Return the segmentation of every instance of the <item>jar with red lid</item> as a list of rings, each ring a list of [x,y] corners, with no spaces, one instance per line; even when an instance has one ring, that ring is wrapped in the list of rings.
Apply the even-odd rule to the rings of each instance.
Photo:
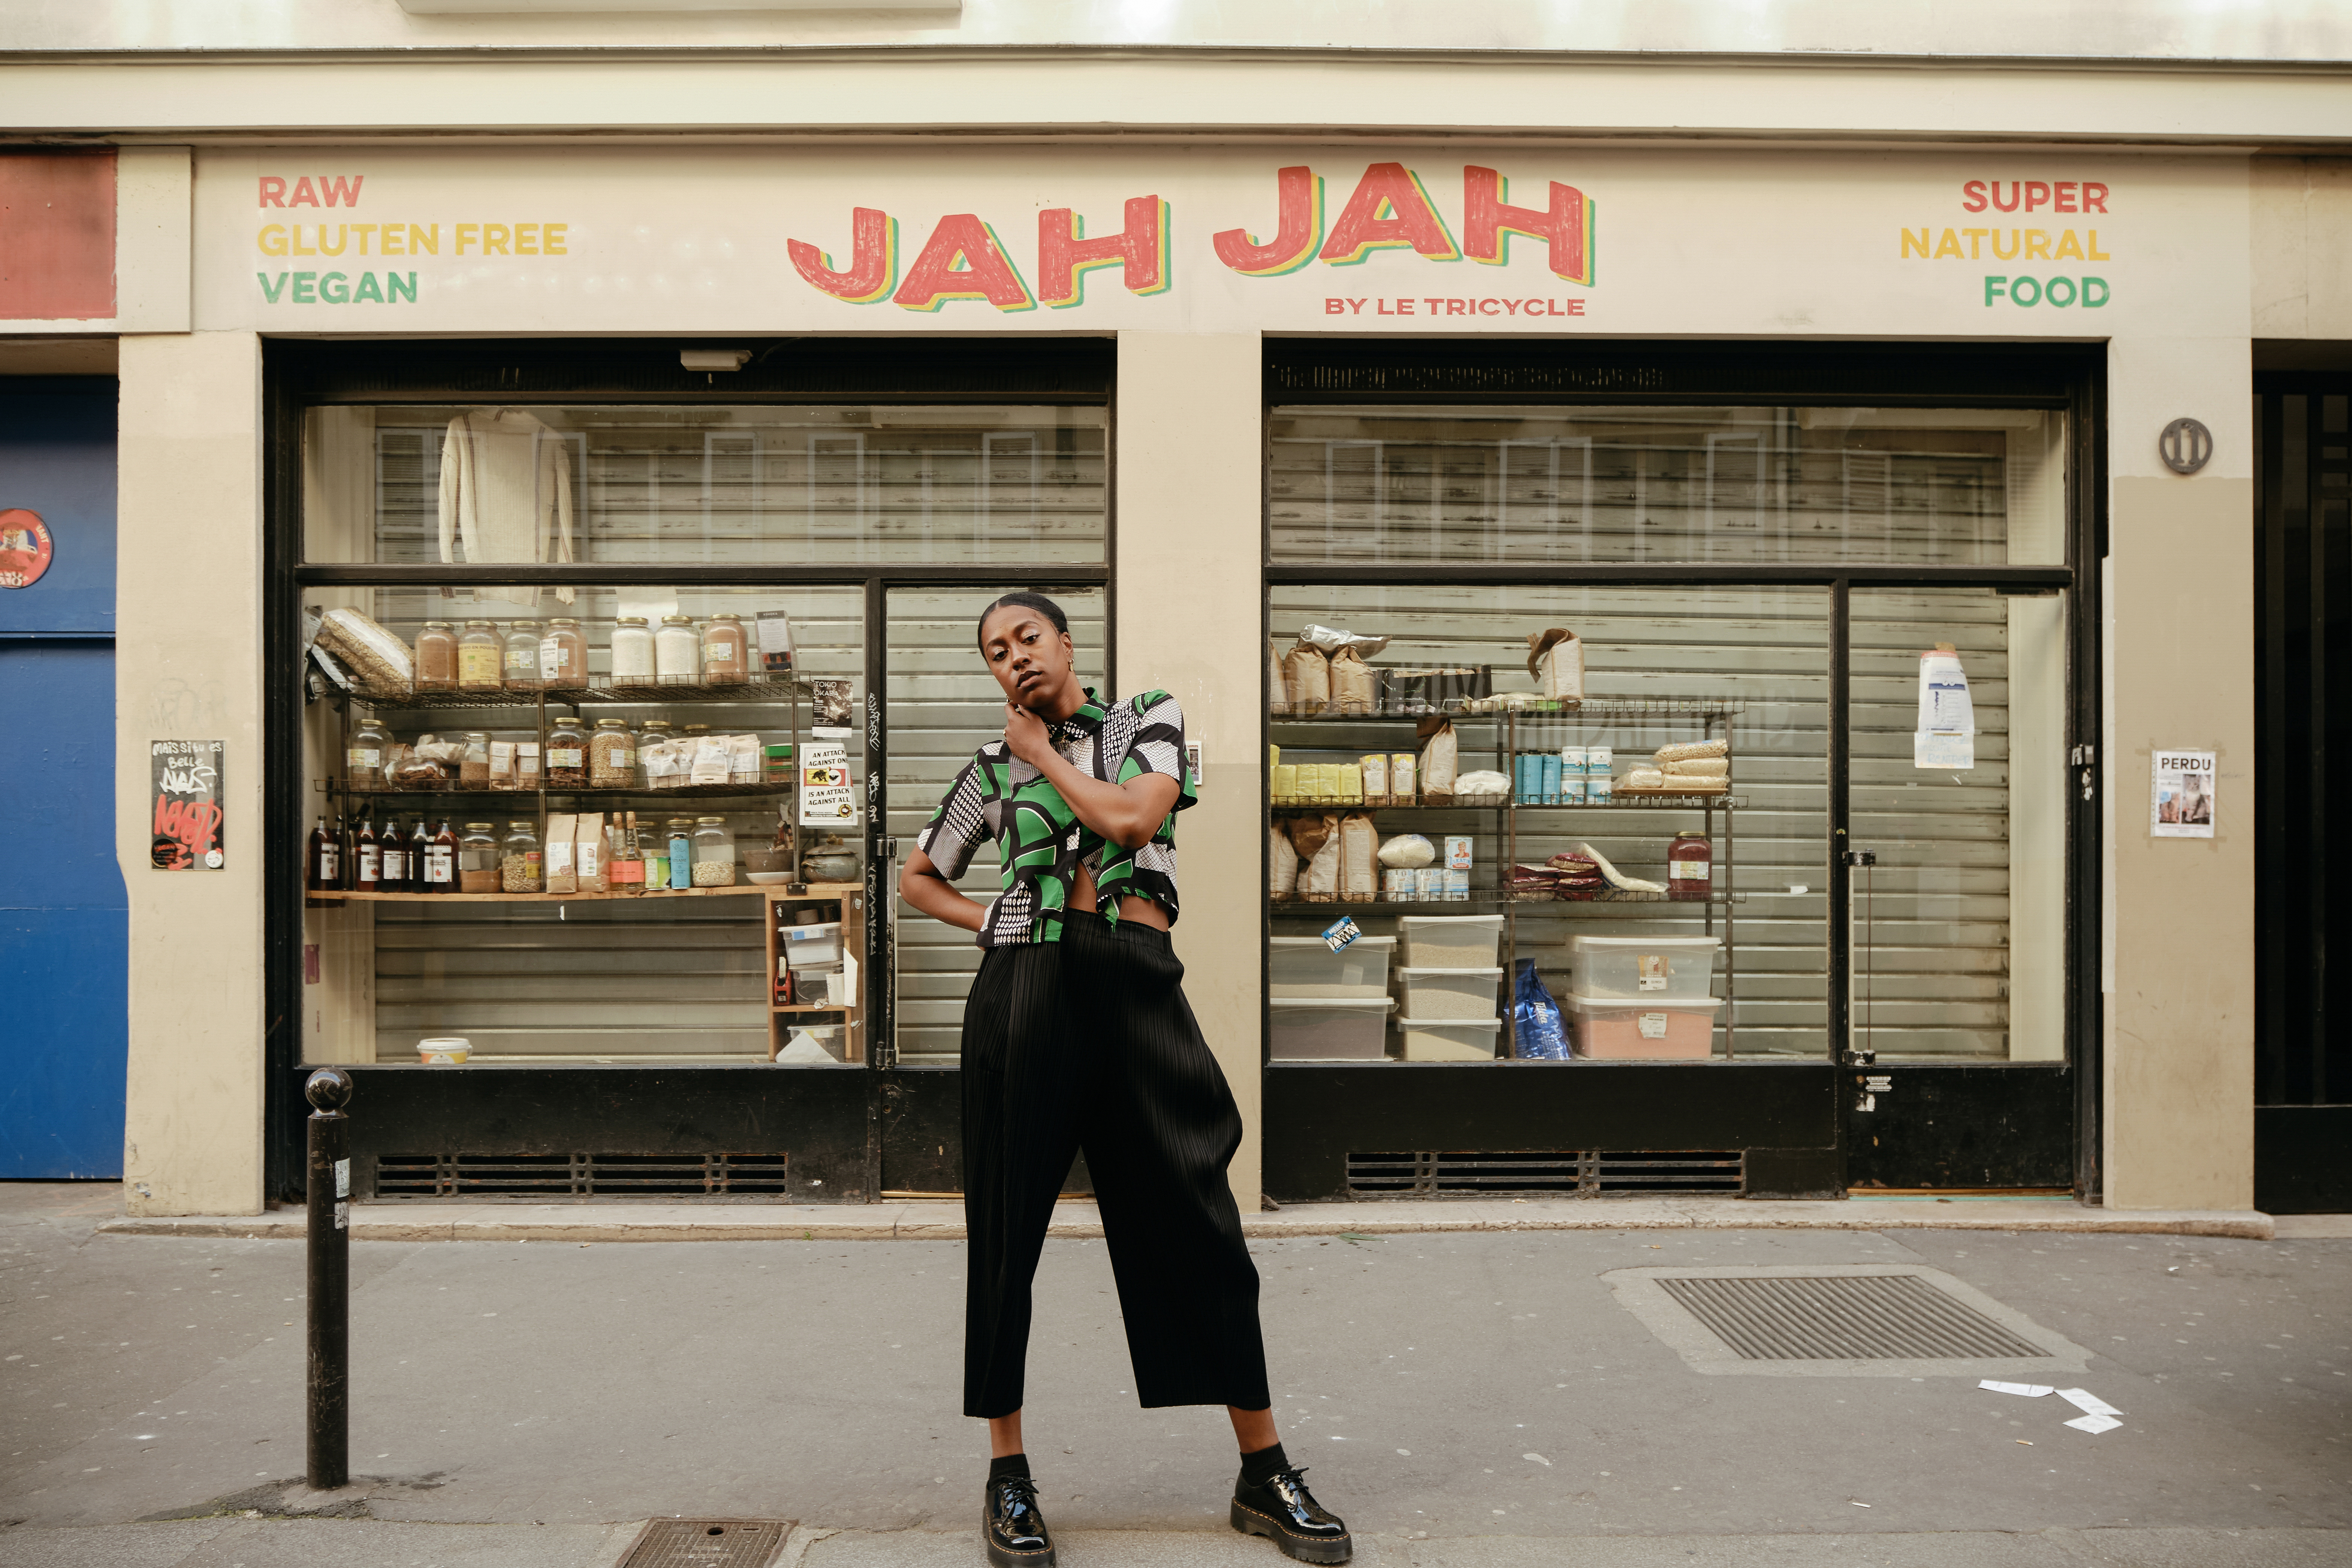
[[[1668,900],[1677,901],[1706,901],[1711,894],[1712,850],[1708,837],[1702,832],[1689,831],[1677,834],[1668,848]]]

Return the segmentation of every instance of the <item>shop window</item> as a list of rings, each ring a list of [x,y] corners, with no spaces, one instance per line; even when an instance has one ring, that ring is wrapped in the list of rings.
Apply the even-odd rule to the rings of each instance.
[[[1282,563],[1394,561],[1519,564],[1575,562],[1897,563],[1917,565],[2053,564],[2063,561],[2063,416],[2045,411],[1790,407],[1414,408],[1284,406],[1270,423],[1270,558]]]

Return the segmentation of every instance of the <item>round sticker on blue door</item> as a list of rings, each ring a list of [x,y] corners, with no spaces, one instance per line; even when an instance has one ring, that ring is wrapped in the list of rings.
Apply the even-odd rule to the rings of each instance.
[[[45,574],[52,559],[52,542],[45,523],[39,514],[26,509],[0,510],[0,587],[21,588],[30,586]]]

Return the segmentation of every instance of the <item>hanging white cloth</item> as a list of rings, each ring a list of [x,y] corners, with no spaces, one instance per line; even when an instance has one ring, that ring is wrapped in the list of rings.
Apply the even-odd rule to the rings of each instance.
[[[439,486],[439,542],[443,563],[457,563],[457,543],[463,539],[466,563],[573,562],[571,444],[522,409],[472,410],[451,420],[445,435]],[[478,586],[477,597],[536,606],[541,590],[525,585]],[[574,601],[574,589],[560,586],[556,596],[567,605]]]

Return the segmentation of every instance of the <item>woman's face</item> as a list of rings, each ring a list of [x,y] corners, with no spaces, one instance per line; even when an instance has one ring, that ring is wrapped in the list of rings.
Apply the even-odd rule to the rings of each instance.
[[[1071,676],[1075,653],[1068,634],[1057,631],[1043,613],[1031,606],[1017,604],[1003,606],[990,614],[982,625],[981,638],[982,655],[1009,700],[1024,707],[1036,707],[1059,691]]]

